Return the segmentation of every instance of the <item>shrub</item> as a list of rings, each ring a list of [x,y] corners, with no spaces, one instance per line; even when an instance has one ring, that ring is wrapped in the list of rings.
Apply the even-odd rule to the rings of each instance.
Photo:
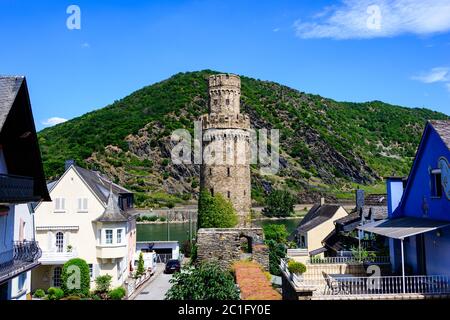
[[[196,268],[190,267],[185,267],[182,272],[176,273],[170,281],[172,286],[166,294],[166,300],[235,300],[239,299],[239,292],[236,286],[231,272],[222,270],[217,264],[205,263],[200,265]]]
[[[86,296],[89,295],[90,287],[90,274],[89,267],[85,260],[79,258],[75,258],[68,261],[63,265],[61,277],[62,282],[61,287],[65,295],[82,295]],[[76,268],[78,268],[80,277],[78,280],[77,274],[78,272]]]
[[[266,201],[266,205],[263,210],[262,213],[267,216],[273,216],[278,217],[289,216],[294,213],[294,203],[295,201],[292,195],[288,191],[284,190],[273,190],[269,195]]]
[[[126,292],[125,288],[121,287],[118,287],[110,291],[108,295],[111,300],[121,300],[124,296],[125,298]]]
[[[93,294],[92,296],[91,294],[91,299],[94,300],[101,300],[101,297],[99,295],[95,294]]]
[[[95,292],[101,294],[107,293],[110,289],[111,284],[112,276],[108,274],[100,276],[99,276],[95,279],[96,287]]]
[[[303,274],[305,271],[306,273],[306,267],[303,263],[294,261],[295,260],[290,260],[288,263],[288,268],[289,272],[296,274]]]
[[[284,245],[273,240],[266,240],[266,243],[269,249],[269,269],[270,273],[277,276],[281,276],[281,271],[279,267],[280,261],[281,259],[286,257],[286,249]]]
[[[71,295],[69,296],[68,296],[62,299],[63,300],[81,300],[81,297],[76,295]]]
[[[138,263],[137,268],[135,273],[135,277],[137,278],[145,274],[145,268],[143,254],[144,253],[140,252],[138,260]]]
[[[213,196],[208,192],[202,191],[199,196],[198,213],[198,228],[232,228],[237,224],[238,220],[236,212],[232,205],[230,201],[227,200],[220,194]]]
[[[64,297],[64,292],[62,289],[54,287],[50,287],[47,292],[47,299],[50,300],[59,300]]]
[[[285,225],[269,224],[271,225],[266,225],[263,227],[265,239],[268,240],[273,240],[278,243],[286,243],[287,241],[288,233]]]
[[[34,293],[33,297],[37,298],[41,298],[45,297],[45,291],[42,289],[37,289]]]

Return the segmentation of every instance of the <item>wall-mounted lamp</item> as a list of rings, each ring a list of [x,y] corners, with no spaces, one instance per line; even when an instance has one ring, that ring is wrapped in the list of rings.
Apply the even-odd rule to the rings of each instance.
[[[437,237],[441,237],[442,235],[442,231],[441,230],[437,230],[436,235]]]

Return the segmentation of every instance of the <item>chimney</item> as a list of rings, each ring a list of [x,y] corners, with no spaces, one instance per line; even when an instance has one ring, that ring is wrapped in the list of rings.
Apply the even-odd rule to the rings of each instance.
[[[322,207],[325,203],[325,199],[326,198],[322,197],[320,199],[320,204]]]
[[[75,160],[71,159],[67,160],[65,162],[65,172],[70,166],[75,165]]]

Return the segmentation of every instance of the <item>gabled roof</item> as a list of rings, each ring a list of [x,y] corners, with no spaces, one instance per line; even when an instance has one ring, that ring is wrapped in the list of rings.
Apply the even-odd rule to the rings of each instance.
[[[72,165],[73,169],[79,174],[84,181],[101,201],[106,205],[108,201],[110,186],[112,189],[112,193],[115,195],[121,194],[132,193],[132,192],[114,183],[100,173],[95,171],[90,170],[79,167],[80,166]]]
[[[0,76],[0,141],[8,170],[8,174],[33,178],[33,201],[49,201],[51,200],[47,189],[39,145],[34,122],[27,85],[26,78],[22,76]]]
[[[337,205],[330,205],[326,204],[324,205],[320,205],[316,204],[311,208],[299,224],[295,231],[300,232],[306,232],[314,228],[328,220],[332,218],[341,206]]]
[[[1,131],[6,120],[13,105],[20,88],[23,82],[24,78],[23,76],[0,76],[0,131]]]
[[[442,142],[448,149],[450,152],[450,120],[429,120],[426,124],[414,159],[402,197],[400,203],[394,212],[393,217],[400,216],[406,200],[409,195],[409,193],[411,186],[414,182],[415,176],[418,169],[420,160],[422,156],[423,150],[425,148],[431,132],[432,131],[436,132]]]
[[[450,148],[450,120],[430,120],[429,122],[438,134],[449,150]]]

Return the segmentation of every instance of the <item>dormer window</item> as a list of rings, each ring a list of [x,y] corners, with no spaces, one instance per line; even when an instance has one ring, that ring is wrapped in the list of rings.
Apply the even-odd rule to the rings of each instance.
[[[442,182],[441,171],[440,169],[436,169],[431,171],[431,196],[435,198],[441,198],[442,196]]]

